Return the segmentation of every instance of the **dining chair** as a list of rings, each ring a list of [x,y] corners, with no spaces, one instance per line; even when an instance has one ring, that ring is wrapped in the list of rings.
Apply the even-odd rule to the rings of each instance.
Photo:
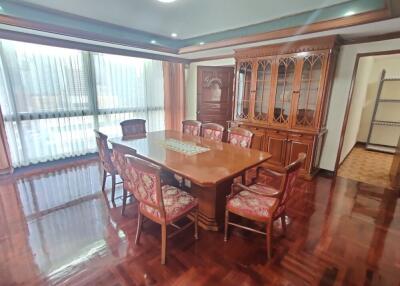
[[[225,130],[224,126],[214,123],[206,123],[202,125],[202,135],[203,137],[214,141],[221,142],[222,142],[224,130]]]
[[[186,121],[182,121],[182,127],[183,127],[182,131],[184,134],[188,134],[196,136],[200,136],[201,132],[201,128],[202,124],[200,121],[190,120],[184,120]]]
[[[145,135],[146,133],[146,120],[142,119],[131,119],[123,121],[119,124],[121,125],[122,133],[123,137],[129,137],[137,135]]]
[[[228,137],[227,142],[233,145],[238,146],[244,148],[250,148],[251,146],[254,135],[250,130],[244,128],[238,127],[231,127],[228,131]],[[239,179],[242,183],[246,182],[246,180],[248,173],[249,172],[245,171],[239,177],[235,178],[234,182],[238,182]]]
[[[115,194],[116,180],[117,171],[111,159],[112,152],[110,148],[109,150],[107,139],[108,137],[104,134],[97,130],[94,130],[98,150],[102,168],[103,168],[102,189],[103,193],[105,190],[105,186],[107,177],[111,175],[112,181],[112,193],[111,198],[113,202],[115,198]]]
[[[294,192],[294,186],[301,167],[307,155],[300,152],[298,159],[294,162],[285,167],[283,172],[279,173],[265,168],[261,166],[257,168],[257,177],[253,180],[253,184],[248,186],[238,183],[232,183],[231,192],[227,197],[225,216],[224,241],[228,241],[228,229],[229,225],[237,227],[254,232],[266,235],[266,246],[268,259],[271,259],[271,243],[273,227],[273,222],[281,218],[282,228],[285,234],[286,230],[286,212],[287,204]],[[229,221],[229,214],[231,213],[252,220],[266,224],[266,232],[255,229],[236,223]],[[258,183],[257,182],[261,172],[268,175],[272,175],[276,179],[280,179],[280,183],[279,190],[269,185]]]
[[[127,163],[125,172],[126,176],[124,183],[127,190],[133,193],[135,197],[139,202],[138,209],[138,220],[135,244],[139,243],[142,228],[143,216],[161,225],[161,232],[162,236],[161,241],[161,264],[165,264],[166,259],[167,237],[167,226],[170,225],[178,229],[170,234],[168,238],[172,237],[194,224],[195,228],[195,239],[198,239],[198,203],[197,199],[188,193],[176,187],[168,185],[161,186],[161,168],[158,166],[137,157],[126,155]],[[175,222],[189,215],[193,215],[191,221],[183,226],[180,227],[175,224]]]
[[[244,128],[238,127],[233,127],[228,130],[228,143],[245,148],[250,148],[254,134],[249,130]]]
[[[136,156],[136,150],[134,149],[118,143],[111,142],[112,148],[112,156],[111,158],[114,165],[123,182],[126,180],[126,160],[125,155],[129,155]],[[128,197],[128,193],[124,185],[123,189],[122,206],[121,214],[123,215],[125,214],[126,202]]]

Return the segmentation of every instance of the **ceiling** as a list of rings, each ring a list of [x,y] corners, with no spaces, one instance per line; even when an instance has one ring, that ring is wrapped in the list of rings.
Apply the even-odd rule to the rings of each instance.
[[[115,0],[111,1],[99,0],[0,0],[0,31],[12,31],[20,33],[24,42],[24,35],[31,34],[89,44],[139,52],[144,57],[149,54],[177,59],[191,60],[230,55],[236,49],[329,35],[339,35],[346,39],[355,39],[360,37],[390,33],[399,31],[400,19],[392,15],[400,16],[400,4],[396,13],[388,13],[387,1],[397,4],[397,0],[187,0],[181,0],[168,4],[153,0]],[[330,28],[304,32],[305,28],[324,22],[334,22],[339,24]],[[368,20],[349,25],[340,25],[356,17]],[[248,39],[263,34],[275,34],[270,38],[260,37],[253,41]],[[373,20],[368,17],[376,12],[380,15]],[[284,29],[293,30],[289,34],[280,34]],[[171,32],[178,33],[178,38],[171,38]]]
[[[172,3],[162,3],[156,0],[71,0],[65,1],[43,0],[13,0],[17,2],[23,2],[57,10],[121,26],[167,37],[171,37],[171,33],[177,33],[179,39],[186,39],[243,27],[305,12],[311,11],[346,2],[351,2],[347,0],[232,0],[177,0]]]

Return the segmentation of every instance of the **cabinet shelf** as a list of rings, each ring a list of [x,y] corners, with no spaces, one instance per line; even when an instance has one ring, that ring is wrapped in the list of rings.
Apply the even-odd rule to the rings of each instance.
[[[290,43],[290,54],[287,54],[287,44],[244,49],[235,51],[238,71],[241,62],[245,61],[257,64],[262,57],[268,57],[269,65],[267,69],[251,71],[251,84],[252,89],[250,101],[237,103],[235,114],[241,114],[244,108],[249,117],[245,120],[235,121],[241,126],[255,131],[254,136],[256,142],[253,147],[271,153],[272,157],[266,164],[270,167],[277,168],[281,170],[288,164],[297,159],[299,153],[306,153],[307,157],[303,167],[302,172],[310,177],[318,171],[318,164],[324,140],[325,133],[320,133],[324,128],[327,109],[325,105],[329,102],[329,88],[333,75],[332,71],[336,57],[336,37],[328,37]],[[319,64],[313,69],[302,68],[305,57],[318,57]]]

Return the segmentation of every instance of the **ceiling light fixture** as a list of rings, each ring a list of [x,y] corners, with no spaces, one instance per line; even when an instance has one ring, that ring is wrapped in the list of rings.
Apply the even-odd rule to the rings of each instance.
[[[151,44],[156,44],[158,42],[155,40],[151,40]]]
[[[347,12],[343,15],[346,16],[351,16],[355,14],[357,14],[353,11],[351,10]]]
[[[171,33],[171,37],[177,38],[176,37],[178,36],[177,33]]]
[[[177,1],[175,0],[158,0],[159,2],[166,3],[171,3]]]
[[[200,42],[199,45],[204,45],[206,43],[204,42]]]

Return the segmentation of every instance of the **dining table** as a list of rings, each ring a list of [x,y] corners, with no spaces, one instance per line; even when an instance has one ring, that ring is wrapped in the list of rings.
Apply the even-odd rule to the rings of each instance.
[[[110,142],[121,144],[128,147],[136,150],[137,156],[158,165],[165,170],[190,181],[190,187],[186,190],[197,198],[199,203],[199,226],[207,230],[217,231],[223,226],[226,197],[230,192],[232,183],[234,179],[243,175],[247,170],[263,163],[271,157],[271,154],[259,150],[248,148],[244,148],[227,143],[215,141],[198,136],[194,136],[177,131],[169,130],[150,132],[139,136],[110,138]]]

